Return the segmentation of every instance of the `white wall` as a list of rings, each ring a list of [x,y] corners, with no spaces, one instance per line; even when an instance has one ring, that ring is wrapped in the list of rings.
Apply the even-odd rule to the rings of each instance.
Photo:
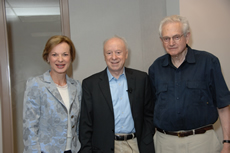
[[[185,16],[189,21],[191,28],[191,36],[192,40],[190,42],[190,46],[195,49],[205,50],[215,55],[219,58],[222,67],[222,71],[226,81],[229,88],[230,86],[230,71],[229,67],[230,63],[229,57],[230,57],[229,45],[230,35],[229,27],[230,23],[230,1],[228,0],[190,0],[180,0],[180,15]],[[219,138],[222,142],[223,137],[220,125],[218,121],[215,125],[216,130]]]
[[[78,57],[73,64],[73,78],[81,81],[85,78],[93,74],[102,70],[106,67],[103,54],[103,41],[108,38],[114,36],[115,34],[126,38],[130,50],[129,53],[129,58],[125,65],[129,67],[142,70],[147,72],[148,68],[157,57],[164,54],[164,51],[161,45],[158,34],[158,26],[160,21],[166,14],[166,8],[165,1],[139,0],[125,0],[127,1],[119,0],[114,1],[102,0],[96,0],[98,1],[89,0],[83,1],[69,0],[70,17],[71,37],[77,50]]]
[[[166,0],[166,15],[168,16],[173,15],[180,14],[180,7],[179,3],[180,5],[180,0]]]

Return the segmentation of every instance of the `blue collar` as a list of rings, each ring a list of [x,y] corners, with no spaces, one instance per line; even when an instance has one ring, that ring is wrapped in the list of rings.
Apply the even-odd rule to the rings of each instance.
[[[116,78],[112,76],[112,75],[108,69],[108,66],[107,68],[107,72],[109,83],[112,79],[116,79]],[[123,68],[123,73],[118,77],[120,78],[123,74],[126,78],[125,72],[125,68]]]

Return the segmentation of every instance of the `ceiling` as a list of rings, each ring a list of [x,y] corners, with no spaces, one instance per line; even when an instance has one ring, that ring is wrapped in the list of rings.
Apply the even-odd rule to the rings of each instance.
[[[24,32],[20,35],[25,35],[29,36],[30,35],[28,42],[30,42],[31,36],[32,37],[47,37],[53,35],[60,34],[61,28],[61,22],[60,13],[59,0],[5,0],[6,16],[9,27],[8,28],[19,32],[21,30],[17,30],[20,29]],[[24,39],[27,39],[25,36]]]
[[[60,15],[59,0],[5,0],[6,9],[10,10],[14,15],[19,16],[33,16],[50,15]]]
[[[6,3],[10,4],[11,7],[18,8],[29,8],[44,7],[59,7],[59,0],[5,0],[6,2]]]

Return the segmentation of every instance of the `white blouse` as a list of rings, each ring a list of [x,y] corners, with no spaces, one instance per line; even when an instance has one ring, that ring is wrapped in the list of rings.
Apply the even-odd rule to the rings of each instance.
[[[71,129],[70,117],[69,112],[70,106],[69,97],[68,86],[67,84],[63,86],[60,86],[56,84],[58,90],[61,96],[65,106],[67,108],[68,114],[68,122],[67,137],[67,142],[65,151],[66,150],[71,150],[71,144],[72,138],[71,140],[72,136]]]

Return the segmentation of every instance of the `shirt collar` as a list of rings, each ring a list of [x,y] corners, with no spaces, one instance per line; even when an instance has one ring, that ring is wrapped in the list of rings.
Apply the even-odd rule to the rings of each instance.
[[[116,79],[116,78],[112,76],[112,75],[108,69],[108,66],[107,68],[107,72],[109,83],[112,79]],[[121,76],[125,76],[125,68],[123,68],[123,72],[119,77],[120,79]]]
[[[186,59],[185,60],[189,63],[195,63],[196,61],[194,52],[187,44],[188,51],[186,57]]]
[[[189,63],[195,63],[196,62],[194,52],[190,47],[191,46],[186,45],[188,51],[187,52],[187,56],[186,54],[185,61],[187,61]],[[163,66],[168,66],[171,61],[171,58],[169,54],[167,54],[165,59],[163,60],[162,65]]]

